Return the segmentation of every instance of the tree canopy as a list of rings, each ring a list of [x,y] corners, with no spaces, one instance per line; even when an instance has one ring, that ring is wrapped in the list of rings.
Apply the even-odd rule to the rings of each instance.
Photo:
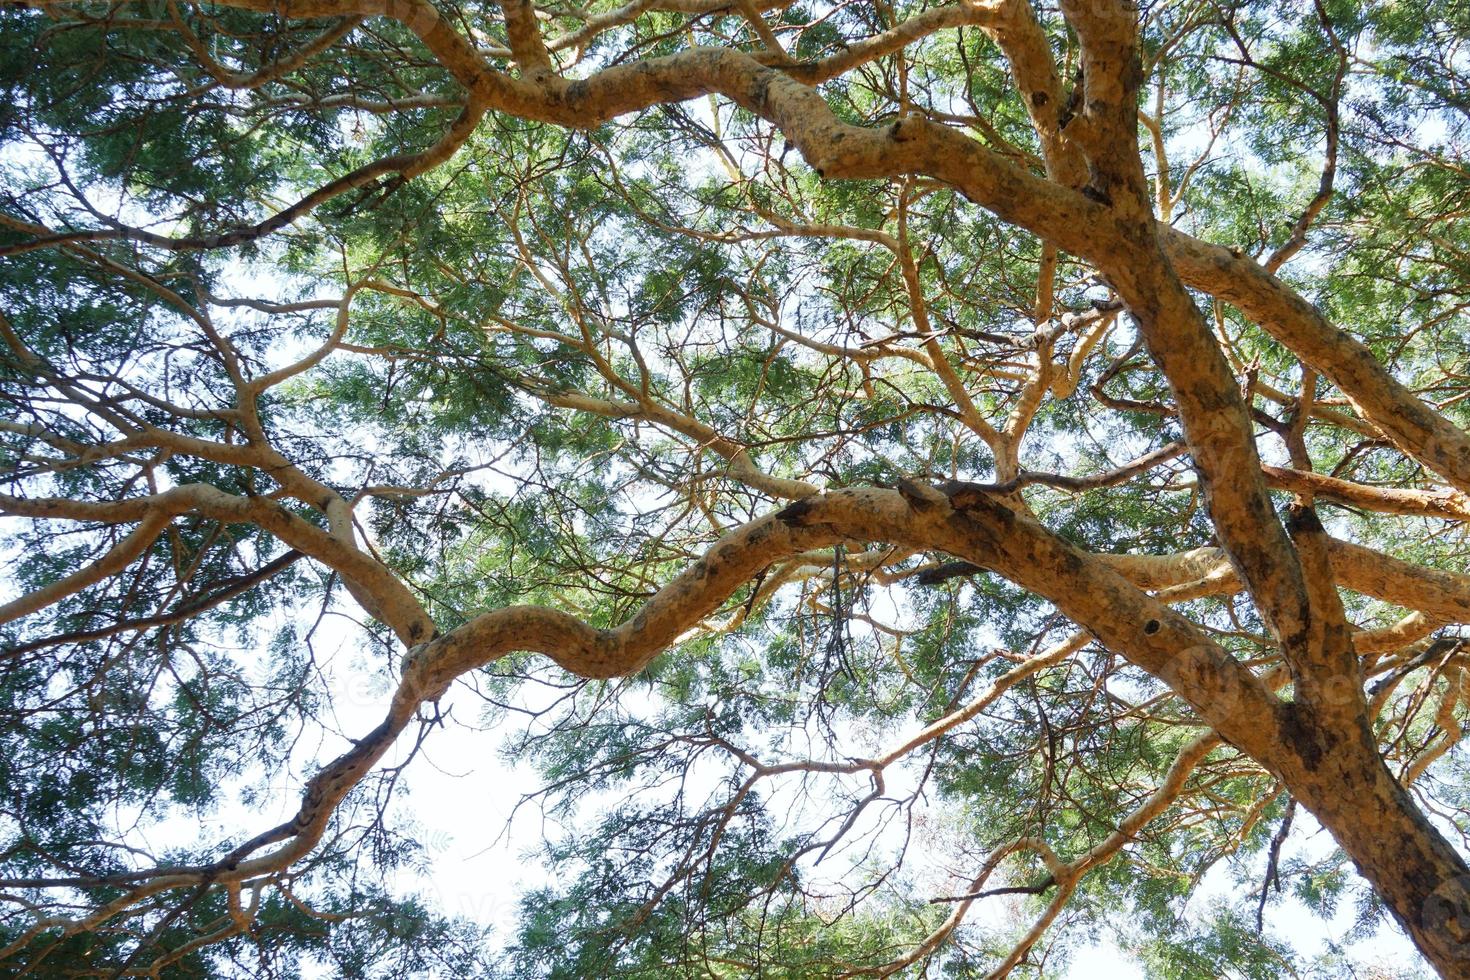
[[[1470,977],[1467,522],[1470,497],[1470,6],[1385,0],[1059,0],[588,0],[8,0],[0,9],[0,506],[8,571],[0,637],[0,970],[33,977],[358,976],[611,977],[1057,976],[1070,950],[1111,928],[1156,977],[1333,975],[1348,959],[1312,960],[1262,924],[1285,897],[1402,930],[1441,976]],[[412,817],[416,756],[447,724],[478,727],[487,751],[535,771],[546,884],[523,895],[516,930],[494,934],[400,885],[398,872],[429,861]],[[1208,872],[1239,879],[1239,901],[1188,907]],[[1283,846],[1306,814],[1332,836],[1326,854]],[[344,724],[343,677],[372,722]],[[350,662],[325,662],[327,636],[351,644]]]

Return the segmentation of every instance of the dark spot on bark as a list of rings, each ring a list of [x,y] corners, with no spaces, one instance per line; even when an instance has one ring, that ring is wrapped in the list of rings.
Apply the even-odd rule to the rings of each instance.
[[[1308,653],[1310,626],[1304,625],[1303,627],[1290,633],[1282,638],[1281,644],[1283,651],[1290,655],[1302,655]]]
[[[1287,529],[1294,536],[1300,534],[1323,534],[1325,530],[1313,507],[1297,504],[1293,504],[1288,507]]]
[[[763,109],[767,106],[769,88],[775,73],[768,69],[759,74],[756,79],[751,91],[751,100],[756,107]]]
[[[1329,746],[1324,745],[1324,733],[1301,704],[1290,703],[1280,706],[1280,726],[1285,741],[1296,753],[1304,769],[1314,773],[1321,767]]]
[[[1135,50],[1128,63],[1124,82],[1130,91],[1136,91],[1145,79],[1145,75],[1140,52]]]
[[[1044,91],[1036,91],[1032,93],[1032,102],[1034,107],[1041,107],[1047,104],[1049,97]]]
[[[1082,188],[1082,193],[1090,199],[1108,206],[1112,206],[1113,202],[1110,196],[1107,192],[1091,184]]]
[[[934,506],[934,502],[926,497],[921,486],[908,478],[899,478],[896,488],[898,493],[912,509],[920,511],[927,510]]]
[[[950,499],[951,506],[957,509],[984,507],[990,503],[989,497],[994,491],[994,486],[963,481],[946,481],[937,488]],[[1005,521],[1014,516],[1007,508],[986,508],[997,511],[995,515],[998,520]]]
[[[1148,635],[1153,635],[1159,632],[1161,628],[1161,623],[1155,619],[1149,619],[1144,626],[1144,633]]]
[[[776,518],[789,526],[803,526],[805,519],[814,507],[807,497],[796,501],[784,508],[776,514]],[[819,170],[817,175],[822,176]]]
[[[983,572],[985,568],[979,565],[963,561],[951,561],[921,572],[915,577],[915,581],[922,586],[935,586],[951,578],[966,577]]]

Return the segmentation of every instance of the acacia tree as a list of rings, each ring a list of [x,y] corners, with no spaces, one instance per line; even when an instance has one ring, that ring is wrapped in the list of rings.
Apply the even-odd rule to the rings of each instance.
[[[1365,916],[1390,915],[1442,976],[1470,976],[1470,892],[1463,779],[1470,579],[1459,569],[1470,482],[1467,401],[1469,13],[1452,5],[1089,0],[810,4],[795,0],[636,0],[622,5],[504,0],[150,0],[8,4],[0,12],[4,197],[0,212],[0,435],[13,599],[1,606],[0,960],[24,976],[263,974],[326,959],[344,974],[818,976],[1042,973],[1072,935],[1123,916],[1158,976],[1280,975],[1293,953],[1259,928],[1283,881],[1328,911],[1355,871],[1367,882]],[[498,945],[390,885],[418,845],[393,803],[450,702],[545,776],[546,858],[559,883],[526,896],[519,935]],[[326,616],[353,620],[361,671],[384,682],[378,726],[339,741],[318,646]],[[296,815],[156,849],[137,832],[285,796]],[[1206,871],[1223,861],[1256,876],[1260,897],[1188,928],[1180,910]],[[1313,864],[1280,856],[1298,807],[1328,830],[1341,851]],[[920,841],[948,873],[916,868]],[[1025,916],[996,924],[997,901]]]

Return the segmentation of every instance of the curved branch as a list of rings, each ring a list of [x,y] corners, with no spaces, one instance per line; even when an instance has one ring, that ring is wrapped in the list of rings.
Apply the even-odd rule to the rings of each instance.
[[[146,551],[157,539],[170,520],[170,515],[154,513],[146,516],[138,526],[97,560],[55,582],[0,606],[0,624],[26,616],[55,603],[121,571]]]

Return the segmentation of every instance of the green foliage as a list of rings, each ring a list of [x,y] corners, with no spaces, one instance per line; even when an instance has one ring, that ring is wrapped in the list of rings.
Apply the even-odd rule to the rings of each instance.
[[[1043,398],[1013,464],[1026,471],[1095,475],[1182,438],[1168,383],[1140,350],[1127,317],[1088,341],[1111,292],[1093,271],[928,182],[823,181],[753,113],[713,100],[657,107],[581,132],[491,114],[446,163],[411,180],[367,179],[264,236],[243,232],[346,174],[431,147],[459,115],[463,88],[410,29],[379,17],[352,26],[209,5],[75,3],[60,20],[28,8],[0,7],[1,468],[7,496],[104,504],[201,484],[313,536],[341,530],[303,485],[352,510],[349,530],[446,633],[486,610],[535,603],[611,630],[731,528],[778,506],[738,465],[828,488],[1001,477],[973,419],[1004,428],[1040,355],[1064,370],[1077,354],[1075,390]],[[302,555],[258,518],[188,514],[113,573],[0,628],[0,877],[0,949],[14,943],[33,976],[98,975],[178,954],[157,976],[819,977],[887,968],[933,935],[996,846],[1027,838],[1070,860],[1102,844],[1159,783],[1199,726],[1191,708],[1095,642],[1012,684],[1016,663],[1066,640],[1068,625],[1040,598],[986,571],[928,582],[941,556],[901,554],[876,540],[764,570],[632,680],[587,683],[520,652],[474,674],[487,743],[545,780],[536,801],[555,826],[533,858],[555,877],[522,897],[515,935],[490,935],[399,884],[429,861],[395,794],[396,764],[354,788],[310,857],[233,898],[220,886],[147,900],[118,931],[27,930],[27,906],[58,912],[123,893],[106,875],[218,861],[269,821],[208,838],[209,822],[277,812],[348,738],[334,670],[390,692],[404,651],[343,573]],[[1334,191],[1284,277],[1454,422],[1469,422],[1470,195],[1465,11],[1448,4],[1330,2],[1331,35],[1308,3],[1250,2],[1187,18],[1187,5],[1153,4],[1145,21],[1146,97],[1168,152],[1175,224],[1256,257],[1281,249],[1319,189],[1328,125],[1340,128]],[[1273,779],[1225,745],[1206,757],[1177,799],[1087,877],[1026,965],[1056,977],[1083,936],[1121,933],[1151,977],[1334,975],[1354,969],[1347,954],[1316,963],[1237,903],[1184,913],[1201,880],[1230,866],[1253,893],[1282,808]],[[1035,167],[1040,145],[998,47],[982,30],[933,34],[819,88],[840,120],[874,127],[924,107],[1018,166]],[[1119,486],[1073,494],[1039,482],[1022,493],[1038,521],[1097,554],[1169,554],[1217,543],[1186,460],[1173,460]],[[975,914],[898,974],[980,976],[1013,947],[1056,892],[1038,847],[1006,857]],[[15,595],[60,588],[123,541],[131,523],[8,520],[3,541]],[[1303,367],[1258,325],[1220,304],[1216,323],[1266,432],[1289,426]],[[593,68],[747,38],[742,18],[651,10],[578,48]],[[770,14],[795,59],[831,58],[925,8],[904,3],[782,6]],[[1302,437],[1319,470],[1369,486],[1420,487],[1428,476],[1372,432],[1315,418]],[[1333,530],[1429,567],[1461,568],[1464,540],[1434,520],[1336,511]],[[1364,935],[1384,918],[1339,860],[1287,856],[1279,870],[1288,895],[1324,918],[1355,910]],[[1263,668],[1273,648],[1257,613],[1240,600],[1206,595],[1178,607],[1243,660]],[[1435,680],[1397,690],[1379,730],[1400,768],[1437,735]],[[1006,688],[952,728],[884,768],[863,764],[995,686]],[[343,335],[330,355],[243,404],[243,387],[322,345],[350,288]],[[1463,752],[1437,762],[1431,791],[1458,829],[1468,826]],[[461,2],[438,9],[485,48],[504,43],[501,6]],[[226,86],[219,71],[247,77],[341,26],[340,39],[279,77]],[[1034,321],[1038,275],[1055,258],[1054,322],[1073,324],[1043,340]],[[1072,89],[1077,40],[1049,9],[1041,24]],[[1355,624],[1386,627],[1400,611],[1347,596]],[[539,4],[549,31],[575,31],[584,18],[567,5]],[[1323,380],[1317,402],[1343,419],[1354,409]],[[358,654],[348,669],[327,653],[338,627]],[[230,932],[235,900],[252,906],[248,932]],[[231,233],[244,240],[216,249],[179,241]],[[265,466],[239,452],[258,443],[277,453]],[[969,415],[938,366],[959,375]]]

